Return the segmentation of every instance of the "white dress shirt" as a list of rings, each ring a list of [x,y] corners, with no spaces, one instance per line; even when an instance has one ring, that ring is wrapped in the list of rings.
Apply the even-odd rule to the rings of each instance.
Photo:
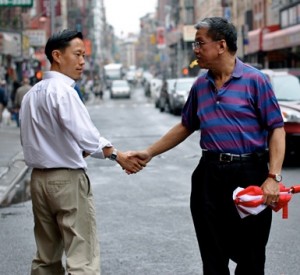
[[[63,74],[53,71],[44,72],[43,80],[34,85],[28,93],[24,96],[20,113],[21,142],[23,149],[25,161],[29,167],[40,168],[54,168],[63,167],[75,169],[80,168],[86,169],[87,165],[82,155],[83,151],[91,154],[91,156],[104,159],[102,148],[112,146],[111,142],[100,136],[99,132],[92,122],[88,112],[72,85],[74,84],[74,80]]]

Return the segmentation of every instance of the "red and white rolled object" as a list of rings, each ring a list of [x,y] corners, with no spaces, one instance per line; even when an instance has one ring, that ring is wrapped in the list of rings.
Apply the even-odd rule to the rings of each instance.
[[[233,195],[233,199],[240,217],[243,218],[247,217],[249,215],[256,215],[262,211],[268,206],[263,203],[263,193],[262,189],[258,186],[248,186],[247,188],[243,188],[239,187],[234,190]],[[276,212],[281,209],[283,210],[282,215],[284,219],[288,218],[288,203],[291,199],[293,193],[300,193],[300,185],[295,186],[287,188],[280,182],[280,188],[279,201],[269,206]]]

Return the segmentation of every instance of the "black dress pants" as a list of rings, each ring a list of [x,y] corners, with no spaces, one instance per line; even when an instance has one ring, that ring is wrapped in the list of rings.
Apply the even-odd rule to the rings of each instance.
[[[264,275],[265,251],[269,236],[272,218],[272,210],[268,207],[263,211],[257,215],[251,215],[241,219],[233,202],[232,193],[238,187],[246,187],[250,185],[261,185],[267,177],[268,171],[267,161],[263,158],[246,161],[238,161],[228,163],[208,160],[202,157],[192,176],[192,185],[190,206],[203,264],[203,275],[230,275],[228,265],[230,259],[237,263],[235,275]]]

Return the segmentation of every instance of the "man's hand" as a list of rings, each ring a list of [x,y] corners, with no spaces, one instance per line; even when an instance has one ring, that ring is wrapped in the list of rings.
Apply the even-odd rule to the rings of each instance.
[[[146,165],[147,161],[146,161],[142,158],[138,158],[138,157],[130,153],[133,153],[131,152],[122,152],[118,151],[118,154],[117,161],[120,165],[126,172],[127,174],[131,174],[136,173],[143,169]]]
[[[129,157],[134,157],[139,159],[144,163],[146,164],[147,163],[152,159],[152,157],[147,150],[143,150],[139,151],[129,151],[128,154]]]
[[[279,198],[280,190],[279,183],[277,183],[274,179],[270,178],[267,178],[263,184],[262,183],[261,187],[263,191],[263,196],[264,204],[269,205],[273,204],[278,202]]]
[[[83,150],[82,154],[84,158],[88,157],[90,154],[84,151]]]

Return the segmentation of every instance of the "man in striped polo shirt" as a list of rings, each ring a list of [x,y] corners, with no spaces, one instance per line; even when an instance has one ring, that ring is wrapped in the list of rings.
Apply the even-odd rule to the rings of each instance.
[[[228,264],[230,259],[237,263],[235,275],[264,275],[265,251],[270,231],[272,216],[272,210],[268,207],[258,215],[254,215],[241,219],[235,207],[232,197],[233,191],[238,187],[245,187],[256,184],[262,188],[264,195],[264,202],[268,205],[278,202],[279,194],[279,185],[285,150],[285,136],[284,125],[278,103],[268,79],[258,70],[244,63],[236,57],[237,45],[237,32],[235,27],[224,18],[216,17],[206,18],[195,25],[197,31],[193,45],[193,49],[200,67],[208,69],[207,73],[200,75],[193,85],[182,113],[182,120],[160,139],[143,151],[131,152],[132,156],[137,156],[147,163],[154,157],[174,147],[183,141],[195,131],[200,130],[200,146],[202,150],[202,156],[199,163],[192,176],[191,211],[202,259],[204,275],[230,275]]]

